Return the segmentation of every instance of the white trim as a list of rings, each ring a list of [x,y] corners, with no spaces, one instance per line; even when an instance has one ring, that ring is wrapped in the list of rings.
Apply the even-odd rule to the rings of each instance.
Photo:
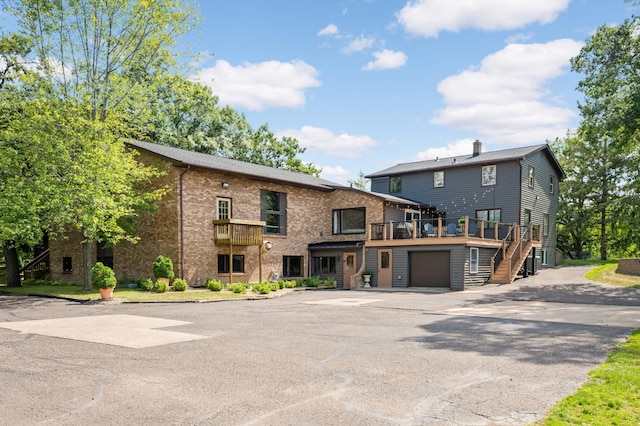
[[[469,273],[472,274],[476,274],[478,273],[479,265],[479,249],[474,247],[470,247],[469,258]]]

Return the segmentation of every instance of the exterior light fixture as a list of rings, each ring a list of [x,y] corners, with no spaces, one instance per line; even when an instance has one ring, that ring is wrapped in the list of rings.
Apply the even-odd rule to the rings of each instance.
[[[266,241],[265,243],[264,241],[264,248],[267,250],[271,250],[272,248],[272,243],[270,241]]]
[[[229,183],[224,181],[221,183],[221,187],[224,189],[230,188],[229,187]]]

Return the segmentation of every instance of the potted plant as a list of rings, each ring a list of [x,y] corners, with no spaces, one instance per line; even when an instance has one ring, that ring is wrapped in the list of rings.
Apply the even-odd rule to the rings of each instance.
[[[91,279],[92,287],[99,289],[102,299],[111,299],[117,282],[114,271],[109,267],[100,262],[97,262],[91,271]]]
[[[364,281],[364,287],[371,287],[370,284],[372,273],[373,272],[368,269],[366,269],[362,272],[362,276]]]
[[[174,277],[173,264],[170,258],[162,255],[159,255],[153,264],[153,273],[157,281],[167,282],[167,286]]]

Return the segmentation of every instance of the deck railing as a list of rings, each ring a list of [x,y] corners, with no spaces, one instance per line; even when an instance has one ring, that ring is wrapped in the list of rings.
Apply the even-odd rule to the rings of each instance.
[[[222,220],[213,220],[214,230],[214,240],[215,244],[220,245],[249,246],[263,244],[264,230],[265,222],[261,221],[252,221],[232,219],[226,219]]]

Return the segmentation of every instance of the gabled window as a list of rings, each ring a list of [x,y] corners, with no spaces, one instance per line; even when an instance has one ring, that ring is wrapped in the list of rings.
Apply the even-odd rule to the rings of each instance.
[[[333,234],[349,234],[366,233],[366,209],[362,207],[360,208],[343,209],[333,210]]]
[[[479,249],[477,248],[470,248],[469,261],[469,272],[472,274],[477,274],[478,272],[479,258]]]
[[[261,190],[261,220],[266,222],[265,231],[266,234],[273,234],[286,235],[286,193],[267,190]]]
[[[555,190],[555,181],[554,176],[550,176],[549,185],[549,192],[550,194],[554,194]]]
[[[528,172],[528,186],[531,188],[533,188],[535,183],[535,171],[534,167],[530,166],[529,165]]]
[[[402,188],[402,178],[400,177],[391,177],[390,180],[390,192],[393,193],[397,193],[401,192]]]
[[[217,198],[217,209],[216,216],[218,220],[229,219],[231,218],[231,199],[227,198]]]

